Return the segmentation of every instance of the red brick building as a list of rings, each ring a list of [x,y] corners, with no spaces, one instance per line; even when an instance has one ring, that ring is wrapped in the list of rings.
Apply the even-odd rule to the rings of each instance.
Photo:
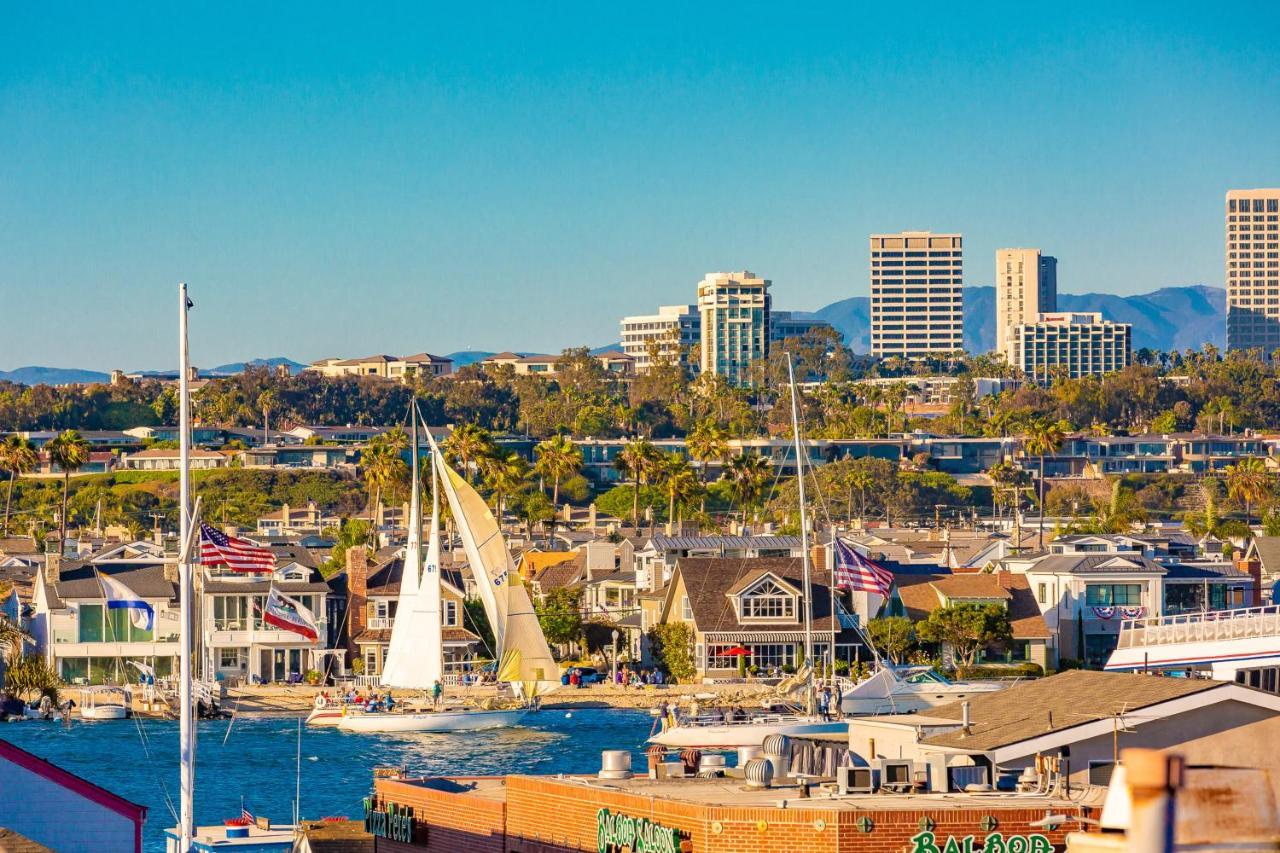
[[[480,853],[562,853],[566,851],[596,851],[600,853],[688,851],[692,853],[852,853],[856,851],[913,851],[942,853],[954,839],[952,850],[982,850],[990,836],[999,835],[1003,851],[1012,841],[1024,853],[1042,853],[1065,846],[1065,833],[1080,827],[1069,816],[1096,816],[1092,808],[1065,800],[1042,797],[939,795],[854,795],[835,798],[816,793],[811,799],[799,799],[796,787],[748,790],[741,779],[624,780],[512,776],[441,779],[377,779],[369,806],[377,815],[394,814],[401,822],[377,839],[377,850],[398,853],[473,851]]]

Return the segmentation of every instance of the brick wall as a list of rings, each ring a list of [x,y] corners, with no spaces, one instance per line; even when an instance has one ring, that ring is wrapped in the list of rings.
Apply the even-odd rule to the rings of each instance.
[[[505,804],[470,795],[433,791],[406,784],[377,780],[378,793],[390,801],[414,807],[417,817],[430,823],[426,848],[390,845],[380,840],[378,849],[406,853],[413,851],[473,850],[500,853],[560,853],[597,850],[597,812],[602,808],[634,817],[645,817],[686,834],[694,853],[887,853],[913,850],[911,839],[921,831],[921,818],[931,818],[940,848],[948,835],[961,840],[972,835],[977,849],[989,834],[979,827],[985,816],[997,819],[996,831],[1005,836],[1044,833],[1059,850],[1065,846],[1065,830],[1078,828],[1073,822],[1051,831],[1029,825],[1044,818],[1046,809],[1002,808],[997,801],[970,809],[839,810],[798,806],[793,801],[788,808],[712,806],[675,801],[620,791],[607,791],[548,777],[507,776]],[[1087,814],[1089,809],[1054,807],[1054,813]],[[862,817],[872,818],[872,830],[866,833],[857,826]]]

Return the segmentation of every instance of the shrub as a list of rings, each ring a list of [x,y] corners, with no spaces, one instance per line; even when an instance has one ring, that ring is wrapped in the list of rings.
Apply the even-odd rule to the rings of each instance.
[[[1043,677],[1044,671],[1040,665],[1032,662],[1024,662],[1010,665],[980,665],[956,668],[956,676],[961,679],[970,680],[997,679],[1014,677],[1025,678],[1036,678]]]
[[[314,686],[320,684],[323,675],[318,671],[313,669],[305,672],[304,679],[307,684]]]
[[[694,637],[692,627],[686,623],[678,622],[655,625],[648,633],[651,643],[654,657],[665,671],[677,682],[687,682],[696,676],[696,666],[692,655]]]

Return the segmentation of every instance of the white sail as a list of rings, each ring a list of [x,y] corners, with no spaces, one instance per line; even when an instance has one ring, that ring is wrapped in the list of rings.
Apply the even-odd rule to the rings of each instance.
[[[471,567],[474,580],[494,632],[496,647],[494,651],[499,660],[499,680],[520,682],[527,697],[547,693],[559,686],[559,668],[552,656],[531,601],[519,577],[496,518],[476,491],[442,459],[438,459],[440,481],[446,495]]]
[[[420,488],[418,465],[417,415],[413,416],[412,487],[408,533],[395,620],[380,680],[381,686],[428,690],[441,675],[441,643],[439,603],[438,541],[436,544],[436,563],[434,568],[436,608],[433,613],[424,611],[420,588],[427,580],[422,558]]]

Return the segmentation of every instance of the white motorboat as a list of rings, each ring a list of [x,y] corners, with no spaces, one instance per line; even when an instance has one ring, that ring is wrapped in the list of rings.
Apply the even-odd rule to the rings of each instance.
[[[124,719],[128,716],[129,696],[122,687],[102,685],[83,689],[80,694],[81,698],[79,710],[80,718],[87,721],[116,720]]]
[[[796,735],[830,734],[848,732],[848,722],[840,720],[824,720],[820,717],[797,714],[783,714],[750,712],[743,720],[727,721],[718,716],[700,717],[671,726],[649,739],[651,743],[671,748],[730,749],[741,747],[761,746],[767,736],[773,734]]]
[[[480,709],[446,710],[435,712],[370,712],[356,711],[340,716],[337,726],[341,731],[360,732],[415,732],[434,733],[468,731],[519,726],[534,710],[527,708],[487,710]]]
[[[1003,689],[1008,683],[987,681],[951,681],[928,666],[900,667],[882,666],[878,671],[843,693],[840,708],[845,715],[867,715],[916,712],[969,698],[974,695]]]
[[[383,687],[431,691],[443,680],[443,650],[441,616],[439,516],[437,483],[446,496],[477,584],[478,593],[494,632],[498,682],[509,684],[516,698],[527,703],[560,686],[559,673],[528,594],[519,577],[496,518],[470,484],[445,463],[430,433],[433,511],[426,560],[422,559],[417,455],[419,413],[413,407],[413,467],[409,538],[406,547],[396,618],[380,682]],[[387,712],[366,712],[350,708],[337,714],[336,725],[345,732],[439,732],[475,730],[519,725],[532,711],[531,706],[507,709],[469,709],[434,712],[411,709]],[[317,709],[307,721],[317,725],[333,725],[334,715],[327,709]]]

